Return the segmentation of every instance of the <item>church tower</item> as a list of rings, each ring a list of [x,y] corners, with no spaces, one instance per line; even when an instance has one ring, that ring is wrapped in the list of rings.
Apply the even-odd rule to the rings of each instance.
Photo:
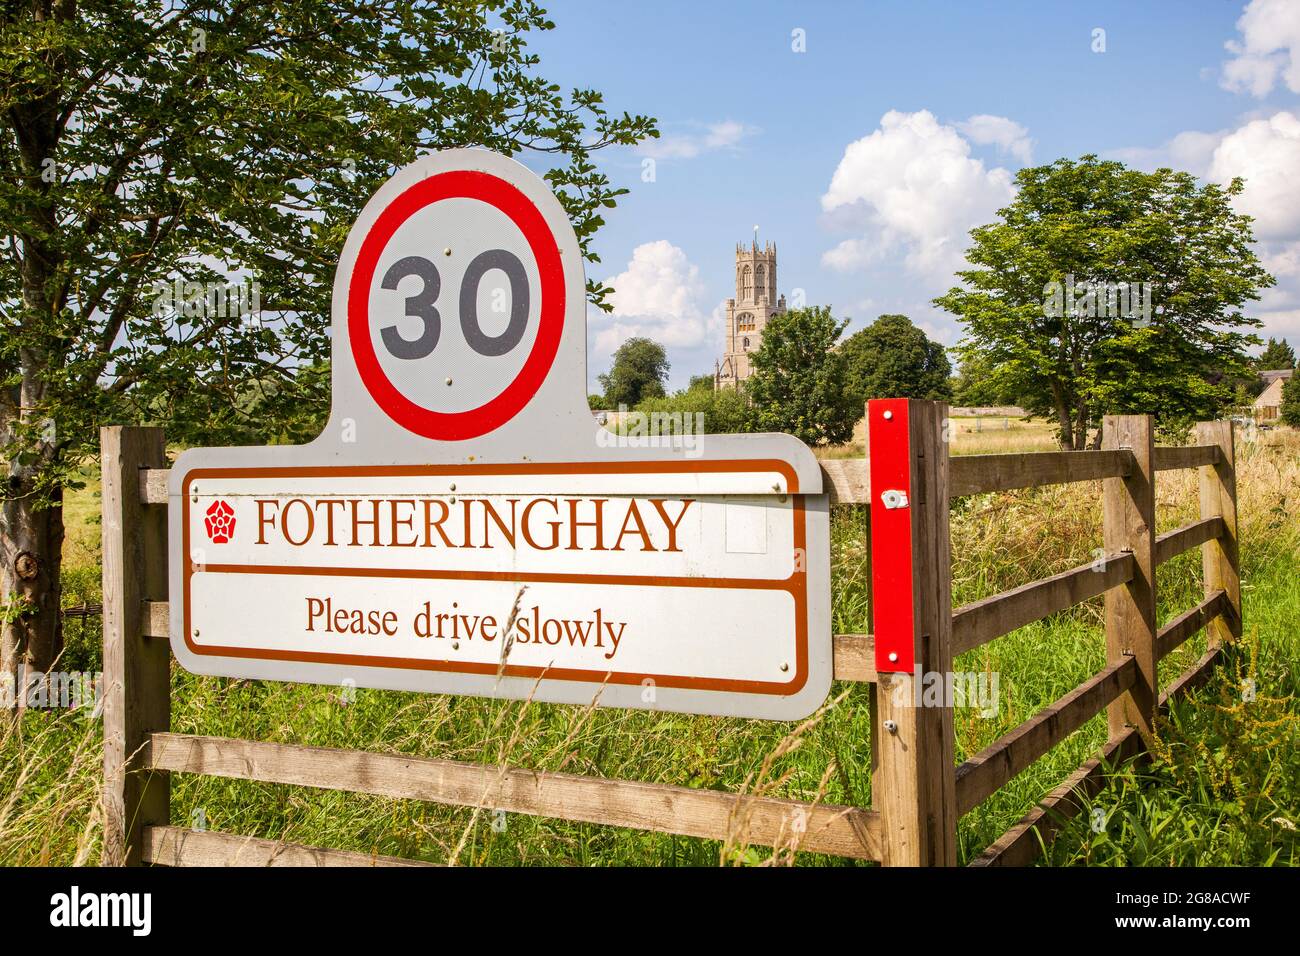
[[[777,294],[777,255],[775,243],[768,242],[760,249],[756,239],[748,246],[737,244],[735,266],[736,296],[726,301],[726,328],[723,358],[715,372],[715,387],[733,387],[751,375],[750,357],[759,347],[763,330],[770,319],[786,311],[785,297]]]

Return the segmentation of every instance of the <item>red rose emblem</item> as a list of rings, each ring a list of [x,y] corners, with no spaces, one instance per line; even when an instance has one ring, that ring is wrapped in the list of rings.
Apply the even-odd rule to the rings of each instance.
[[[221,544],[229,542],[234,532],[236,521],[233,510],[229,504],[222,500],[217,500],[207,509],[204,523],[209,538],[215,544]]]

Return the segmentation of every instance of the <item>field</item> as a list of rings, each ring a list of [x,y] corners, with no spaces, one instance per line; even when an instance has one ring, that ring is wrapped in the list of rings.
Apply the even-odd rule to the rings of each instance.
[[[1042,419],[1025,419],[1002,417],[977,418],[953,417],[950,421],[950,434],[953,454],[978,455],[1057,450],[1057,428],[1050,422]],[[856,424],[852,440],[847,443],[821,450],[818,457],[837,459],[859,457],[864,454],[866,421],[862,419]]]
[[[1300,704],[1297,671],[1300,649],[1300,434],[1278,430],[1238,444],[1245,638],[1215,679],[1161,723],[1157,761],[1116,769],[1091,812],[1072,822],[1044,861],[1051,864],[1214,865],[1300,864]],[[423,755],[863,805],[870,803],[867,687],[838,683],[820,720],[798,733],[793,725],[361,690],[350,703],[337,688],[199,678],[174,668],[172,728],[181,732]],[[651,865],[800,864],[848,865],[848,861],[747,845],[742,826],[726,844],[546,819],[273,785],[177,775],[173,780],[173,823],[353,850],[463,864]],[[86,712],[31,711],[0,737],[0,864],[96,864],[102,843],[98,799],[102,753],[97,722]],[[1099,486],[1086,484],[961,499],[952,512],[954,606],[1087,562],[1101,541]],[[961,708],[955,713],[958,759],[978,750],[1104,666],[1099,600],[1005,636],[959,659],[955,669],[998,676],[997,708]],[[1104,717],[1095,719],[959,823],[961,862],[968,861],[1096,749],[1105,737]],[[865,528],[861,513],[843,509],[833,519],[834,627],[839,632],[866,630]],[[68,497],[68,604],[98,600],[98,477],[88,469],[86,487]],[[1049,425],[987,419],[954,421],[955,454],[1054,448]],[[1192,551],[1160,568],[1160,623],[1201,600],[1199,555]],[[1159,476],[1159,532],[1197,517],[1195,473],[1173,472]],[[98,635],[71,629],[64,669],[99,669]],[[1160,665],[1163,684],[1201,654],[1204,637],[1197,637]],[[862,454],[849,445],[831,454]]]

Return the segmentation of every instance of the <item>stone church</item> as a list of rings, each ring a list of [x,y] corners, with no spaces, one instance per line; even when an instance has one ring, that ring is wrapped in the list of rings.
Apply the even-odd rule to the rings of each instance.
[[[715,367],[715,388],[733,387],[751,375],[751,355],[760,345],[762,333],[769,319],[786,311],[786,297],[777,295],[776,244],[769,242],[760,250],[756,240],[750,245],[738,244],[736,248],[736,296],[726,301],[726,327],[723,358]]]

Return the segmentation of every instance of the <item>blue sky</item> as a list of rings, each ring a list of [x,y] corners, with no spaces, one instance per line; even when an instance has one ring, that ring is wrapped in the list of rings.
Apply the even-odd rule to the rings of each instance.
[[[711,368],[722,347],[721,302],[732,293],[734,244],[753,236],[779,243],[779,291],[832,307],[857,328],[885,312],[904,312],[947,345],[961,337],[957,322],[928,303],[949,287],[970,227],[988,220],[1013,194],[1013,173],[1022,166],[1095,152],[1150,169],[1167,163],[1207,178],[1248,177],[1242,210],[1258,216],[1259,252],[1280,282],[1254,310],[1268,333],[1300,339],[1300,190],[1294,188],[1300,153],[1300,0],[1145,2],[638,3],[555,0],[548,8],[556,30],[530,38],[543,75],[562,85],[596,87],[612,108],[657,116],[664,137],[638,148],[604,151],[599,162],[617,184],[629,188],[594,244],[603,261],[587,269],[592,277],[615,280],[615,316],[589,316],[589,377],[605,369],[613,346],[631,334],[647,334],[668,345],[674,387]]]

